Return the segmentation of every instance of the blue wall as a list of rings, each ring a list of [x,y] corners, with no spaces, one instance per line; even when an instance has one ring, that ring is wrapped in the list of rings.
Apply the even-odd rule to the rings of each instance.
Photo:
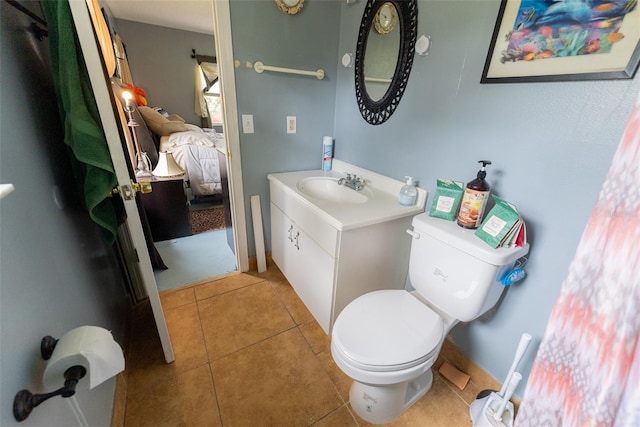
[[[232,34],[234,57],[240,64],[235,73],[239,124],[243,114],[253,114],[255,134],[243,134],[240,125],[240,142],[245,202],[247,209],[247,236],[253,236],[250,211],[250,195],[259,195],[261,199],[265,236],[268,248],[270,243],[269,190],[267,173],[320,168],[322,153],[322,136],[333,135],[336,93],[340,11],[340,3],[336,1],[305,1],[302,11],[295,15],[288,15],[280,11],[272,1],[251,0],[247,1],[231,1]],[[323,68],[326,76],[322,81],[314,77],[268,72],[259,74],[246,66],[247,61],[252,64],[259,60],[268,65],[314,71]],[[297,116],[297,134],[286,134],[286,116]],[[249,237],[249,254],[255,255],[254,240]]]
[[[160,106],[170,113],[180,115],[186,122],[200,126],[202,121],[195,113],[195,67],[197,63],[191,56],[193,48],[200,55],[215,56],[214,38],[210,35],[119,19],[114,19],[109,22],[114,26],[124,43],[134,84],[144,89],[147,95],[147,100],[150,107]]]
[[[48,50],[48,40],[40,41],[25,31],[32,21],[2,1],[1,8],[1,65],[0,84],[2,88],[0,132],[0,183],[14,183],[16,190],[0,202],[0,426],[70,426],[78,424],[65,399],[54,398],[35,409],[26,421],[18,423],[13,419],[12,407],[14,394],[25,388],[37,393],[53,391],[43,389],[41,379],[45,364],[40,355],[40,342],[43,336],[50,335],[59,338],[69,330],[82,325],[96,325],[110,330],[122,346],[128,301],[114,250],[102,242],[98,228],[76,204],[75,185],[70,175],[53,86]],[[113,378],[90,391],[79,392],[76,396],[88,423],[93,426],[110,425],[115,383]],[[61,210],[54,201],[54,190],[66,204]],[[32,10],[39,10],[36,2],[29,2]]]
[[[528,331],[534,338],[532,348],[521,364],[525,380],[551,310],[622,132],[632,105],[640,89],[640,79],[610,81],[483,85],[479,83],[498,11],[499,0],[457,1],[420,0],[418,34],[430,35],[434,46],[427,57],[416,56],[408,87],[396,113],[381,126],[369,126],[360,116],[355,99],[353,68],[342,68],[338,59],[346,52],[355,53],[357,35],[365,1],[348,4],[336,1],[308,1],[299,15],[287,16],[267,1],[231,1],[234,55],[242,64],[236,71],[239,114],[254,114],[256,134],[241,136],[244,190],[247,200],[253,193],[262,196],[267,245],[270,249],[267,172],[318,168],[322,134],[335,136],[336,157],[398,179],[410,174],[419,180],[421,186],[433,192],[437,177],[468,181],[475,177],[479,158],[493,160],[487,175],[495,193],[517,205],[527,222],[532,248],[527,266],[528,278],[510,289],[496,312],[472,323],[457,326],[452,334],[456,345],[499,381],[505,377],[521,334]],[[306,69],[324,68],[330,78],[326,80],[274,74],[259,75],[243,66],[246,60]],[[298,115],[298,134],[286,135],[284,125],[286,115]],[[250,221],[247,236],[253,236]]]
[[[494,315],[455,328],[452,334],[455,344],[500,381],[505,377],[521,333],[528,332],[534,336],[533,349],[537,348],[551,310],[622,133],[632,105],[640,89],[640,79],[611,81],[480,85],[480,80],[499,5],[499,1],[419,1],[419,33],[431,36],[433,47],[428,57],[416,56],[408,87],[397,111],[386,124],[371,127],[361,119],[354,98],[352,69],[341,69],[338,76],[335,129],[337,157],[397,178],[410,174],[420,180],[421,186],[432,191],[437,178],[448,178],[467,182],[474,178],[478,167],[476,160],[487,158],[494,162],[488,169],[488,178],[496,194],[514,203],[526,220],[532,249],[526,269],[529,278],[510,289]],[[365,2],[343,7],[340,52],[354,51],[358,25]],[[534,352],[530,350],[521,370],[527,380]]]

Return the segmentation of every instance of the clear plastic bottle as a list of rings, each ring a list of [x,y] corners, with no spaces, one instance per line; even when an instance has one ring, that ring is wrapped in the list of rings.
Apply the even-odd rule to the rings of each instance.
[[[412,177],[408,176],[404,176],[407,180],[405,185],[401,189],[399,194],[399,198],[398,200],[400,205],[405,206],[411,206],[415,205],[417,197],[417,189],[414,182]]]

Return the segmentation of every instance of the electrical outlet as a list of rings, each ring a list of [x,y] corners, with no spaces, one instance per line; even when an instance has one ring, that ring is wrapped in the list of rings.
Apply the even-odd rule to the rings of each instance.
[[[287,116],[287,133],[290,134],[295,134],[296,132],[296,116]]]
[[[254,132],[253,115],[249,114],[243,114],[242,117],[242,123],[243,133],[246,134],[253,134]]]

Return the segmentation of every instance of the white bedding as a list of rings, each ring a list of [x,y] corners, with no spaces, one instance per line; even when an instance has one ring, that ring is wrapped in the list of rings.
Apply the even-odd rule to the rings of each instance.
[[[223,135],[215,132],[206,132],[194,126],[195,131],[177,132],[161,138],[159,148],[161,152],[171,152],[178,165],[186,172],[185,179],[189,181],[192,191],[194,195],[211,195],[221,193],[221,187],[220,170],[218,162],[218,150],[225,152],[225,141]]]
[[[186,168],[189,172],[189,183],[194,195],[209,195],[221,193],[222,190],[218,154],[218,149],[205,146],[193,145],[184,145],[183,151]]]

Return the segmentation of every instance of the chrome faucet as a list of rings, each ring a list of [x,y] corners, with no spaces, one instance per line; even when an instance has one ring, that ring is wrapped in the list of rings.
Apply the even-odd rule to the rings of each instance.
[[[354,174],[352,175],[348,172],[346,178],[340,178],[338,181],[338,185],[343,185],[350,188],[354,189],[355,191],[359,191],[363,189],[365,184],[365,181]]]

